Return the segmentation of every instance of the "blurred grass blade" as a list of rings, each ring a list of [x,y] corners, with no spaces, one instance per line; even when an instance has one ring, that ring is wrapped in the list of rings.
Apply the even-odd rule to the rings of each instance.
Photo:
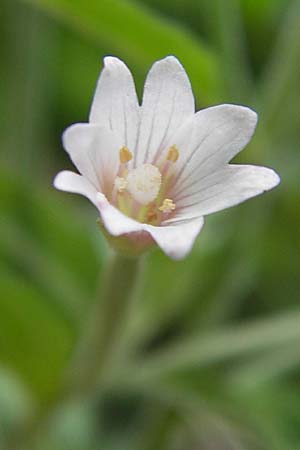
[[[101,255],[96,255],[96,250],[91,233],[83,233],[79,218],[74,214],[63,204],[59,207],[58,203],[54,201],[54,197],[58,194],[32,184],[32,180],[8,171],[0,170],[0,197],[3,218],[0,227],[0,256],[4,261],[10,273],[20,274],[34,283],[60,312],[63,316],[75,325],[81,317],[88,304],[93,299],[97,275],[101,266]],[[98,233],[94,225],[95,233]]]
[[[32,414],[35,406],[35,403],[30,393],[20,378],[12,371],[0,365],[0,449],[5,447],[1,445],[3,441],[7,438],[8,434],[12,432],[25,421],[29,414]]]
[[[21,277],[5,274],[0,274],[0,350],[1,360],[3,364],[17,371],[32,391],[45,398],[55,392],[62,371],[72,347],[73,341],[72,332],[64,319],[60,317],[50,304],[46,302],[44,297],[34,285]]]
[[[87,2],[83,0],[24,0],[41,8],[67,25],[71,26],[91,38],[106,49],[106,53],[111,54],[122,55],[130,65],[132,64],[142,71],[156,60],[170,54],[175,54],[182,62],[188,71],[196,94],[203,103],[211,103],[219,98],[221,89],[220,72],[216,56],[188,31],[178,25],[174,25],[137,4],[124,0],[91,0]]]
[[[292,313],[288,313],[273,318],[262,320],[252,323],[239,325],[204,335],[199,335],[193,338],[183,339],[176,345],[172,345],[153,356],[149,356],[144,362],[139,361],[139,369],[132,367],[129,372],[129,376],[134,383],[136,377],[145,380],[166,375],[173,371],[194,367],[197,368],[219,363],[235,357],[246,356],[273,348],[277,348],[285,344],[299,345],[300,341],[300,311],[295,311]],[[124,378],[124,372],[120,375]]]
[[[4,38],[9,49],[9,55],[3,66],[6,70],[4,81],[4,98],[1,103],[4,124],[3,129],[3,135],[6,140],[5,145],[12,151],[6,151],[0,158],[9,163],[13,166],[17,163],[23,172],[33,173],[39,176],[41,163],[45,158],[45,153],[39,150],[45,145],[45,137],[47,126],[45,118],[47,114],[47,90],[49,86],[49,78],[44,76],[44,71],[47,72],[49,65],[48,55],[51,51],[50,44],[52,42],[50,38],[49,25],[43,16],[36,11],[30,10],[23,5],[17,8],[14,2],[4,1],[3,7],[6,18],[9,24],[8,30],[3,30]]]
[[[230,97],[232,102],[245,102],[251,96],[252,88],[252,83],[251,74],[246,52],[245,37],[245,31],[242,21],[241,8],[238,0],[229,0],[225,2],[222,0],[217,0],[213,3],[217,20],[213,22],[216,27],[215,34],[217,41],[217,45],[220,49],[222,70],[222,77],[226,86],[226,90]]]
[[[284,106],[288,104],[287,100],[292,99],[295,103],[295,96],[299,90],[300,62],[300,2],[297,0],[292,3],[283,20],[283,23],[273,53],[271,60],[266,67],[266,70],[261,82],[260,90],[261,96],[260,100],[267,123],[275,129],[280,123],[280,118],[285,117],[288,111]],[[295,91],[291,88],[295,85]],[[288,96],[292,93],[292,97]]]
[[[292,344],[290,345],[286,345],[265,354],[261,355],[253,360],[247,362],[240,366],[234,368],[231,375],[229,377],[230,382],[235,386],[240,386],[244,388],[252,388],[274,380],[274,379],[282,377],[294,372],[300,368],[300,349],[299,345]]]
[[[52,307],[60,312],[61,316],[71,323],[76,324],[82,316],[84,309],[84,301],[87,297],[78,282],[78,280],[62,263],[59,259],[55,258],[49,253],[45,249],[41,250],[37,242],[30,238],[21,227],[17,226],[13,221],[5,220],[0,226],[0,246],[1,250],[0,255],[5,258],[9,265],[14,266],[15,272],[19,271],[17,267],[22,267],[22,271],[26,274],[26,278],[31,278],[35,285],[40,288],[51,301]]]

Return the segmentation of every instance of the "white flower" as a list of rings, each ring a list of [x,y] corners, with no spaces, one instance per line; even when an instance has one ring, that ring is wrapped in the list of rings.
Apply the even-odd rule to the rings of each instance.
[[[128,243],[138,252],[156,242],[167,255],[174,259],[181,259],[187,255],[204,223],[204,216],[237,204],[272,188],[279,183],[279,177],[273,170],[260,166],[229,164],[230,160],[248,143],[254,131],[257,120],[257,114],[247,107],[226,104],[205,109],[195,113],[194,99],[189,80],[182,66],[175,57],[170,56],[155,63],[148,74],[145,85],[142,106],[139,105],[132,76],[125,64],[117,58],[106,57],[93,100],[88,123],[74,124],[65,131],[63,137],[64,146],[81,175],[68,171],[59,172],[54,181],[55,188],[84,195],[98,208],[103,229],[116,246],[128,248]]]

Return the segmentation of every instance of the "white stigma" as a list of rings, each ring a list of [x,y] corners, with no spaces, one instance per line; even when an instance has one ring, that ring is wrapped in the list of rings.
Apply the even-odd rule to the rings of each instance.
[[[126,178],[127,182],[127,190],[135,200],[141,204],[145,205],[153,201],[157,198],[161,185],[162,177],[160,172],[158,168],[151,164],[143,164],[137,168],[130,170]]]

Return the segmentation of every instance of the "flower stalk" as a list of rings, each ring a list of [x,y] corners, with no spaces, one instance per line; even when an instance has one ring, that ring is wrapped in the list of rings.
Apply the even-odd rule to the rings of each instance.
[[[140,258],[133,258],[127,257],[121,254],[114,254],[111,260],[103,280],[100,299],[94,306],[86,332],[75,353],[70,369],[67,374],[66,382],[71,394],[80,395],[87,395],[95,390],[101,377],[102,373],[109,362],[112,354],[122,334],[128,313],[133,290],[135,286],[140,264]]]

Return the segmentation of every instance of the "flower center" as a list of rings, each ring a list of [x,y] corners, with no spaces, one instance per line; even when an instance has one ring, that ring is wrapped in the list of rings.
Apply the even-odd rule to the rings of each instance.
[[[151,164],[144,164],[134,169],[129,171],[126,178],[127,182],[127,190],[132,196],[134,200],[143,205],[147,205],[148,204],[156,199],[160,190],[162,178],[161,174],[158,168]]]
[[[132,159],[132,155],[130,151],[127,147],[122,147],[119,152],[120,166],[119,172],[114,182],[113,201],[120,210],[127,215],[140,221],[158,225],[171,213],[175,210],[176,206],[172,199],[164,197],[169,190],[174,173],[173,167],[179,156],[179,152],[176,146],[172,145],[169,149],[165,158],[155,165],[149,163],[145,163],[133,169],[127,169],[127,163]]]

